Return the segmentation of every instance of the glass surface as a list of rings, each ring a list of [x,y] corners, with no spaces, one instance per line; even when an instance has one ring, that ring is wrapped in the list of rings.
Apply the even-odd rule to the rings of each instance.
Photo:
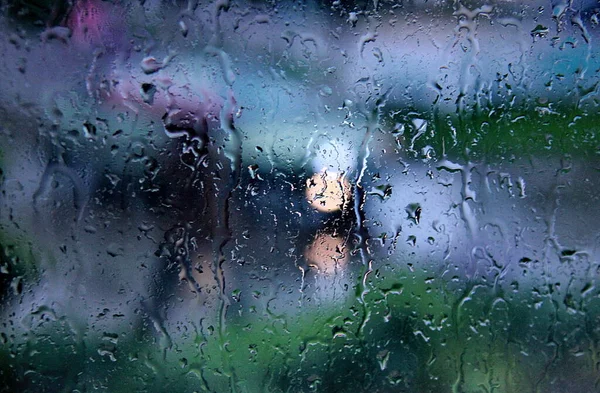
[[[586,0],[518,1],[367,0],[363,1],[3,0],[0,11],[0,392],[587,392],[600,392],[600,134],[599,129],[600,3]]]

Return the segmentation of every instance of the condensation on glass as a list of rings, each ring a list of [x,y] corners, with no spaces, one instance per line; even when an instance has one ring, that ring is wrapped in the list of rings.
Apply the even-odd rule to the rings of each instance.
[[[469,1],[308,1],[7,0],[0,3],[0,392],[6,392],[536,392],[600,392],[600,148],[599,133],[600,5],[594,0]]]

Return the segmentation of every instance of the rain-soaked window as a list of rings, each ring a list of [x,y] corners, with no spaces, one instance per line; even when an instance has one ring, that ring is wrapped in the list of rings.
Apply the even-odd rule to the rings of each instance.
[[[215,0],[1,0],[0,11],[0,392],[408,392],[423,393],[600,392],[600,2],[589,0],[315,0],[301,1]]]

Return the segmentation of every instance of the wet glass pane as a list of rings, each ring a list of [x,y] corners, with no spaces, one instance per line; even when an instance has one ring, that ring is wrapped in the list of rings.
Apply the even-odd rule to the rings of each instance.
[[[599,136],[600,4],[590,0],[515,1],[443,0],[304,1],[6,0],[0,2],[0,392],[600,392],[600,143]]]

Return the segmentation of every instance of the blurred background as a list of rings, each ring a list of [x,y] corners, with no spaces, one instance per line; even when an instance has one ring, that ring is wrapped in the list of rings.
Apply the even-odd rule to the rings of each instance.
[[[521,1],[375,0],[364,1],[0,0],[0,392],[570,392],[600,392],[600,135],[598,131],[600,3],[586,0]]]

